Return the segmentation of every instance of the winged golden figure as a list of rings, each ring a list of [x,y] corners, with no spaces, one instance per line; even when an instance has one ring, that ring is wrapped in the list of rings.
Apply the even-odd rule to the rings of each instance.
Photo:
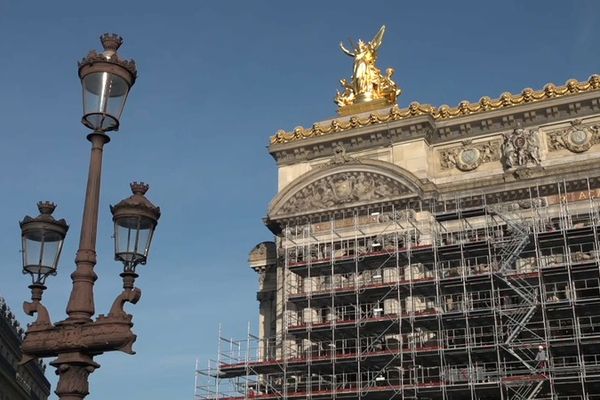
[[[340,42],[340,47],[343,52],[354,59],[353,74],[350,82],[344,79],[340,81],[344,89],[343,93],[338,92],[335,100],[338,105],[342,107],[352,104],[363,103],[374,100],[385,99],[387,104],[395,104],[397,96],[401,93],[392,78],[394,72],[394,68],[388,68],[384,76],[381,71],[376,65],[378,55],[378,51],[383,41],[386,26],[382,26],[378,32],[372,40],[368,42],[364,42],[359,40],[357,45],[350,50],[344,46],[343,42]]]

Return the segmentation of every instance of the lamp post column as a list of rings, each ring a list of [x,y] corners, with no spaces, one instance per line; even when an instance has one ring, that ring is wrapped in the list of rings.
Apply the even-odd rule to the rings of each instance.
[[[96,132],[87,136],[92,145],[86,193],[81,229],[79,248],[76,254],[76,269],[71,275],[73,287],[67,307],[68,318],[65,322],[77,323],[90,321],[95,312],[93,293],[93,287],[97,277],[94,271],[94,267],[96,263],[96,242],[101,181],[103,146],[110,141],[109,136],[101,132]]]

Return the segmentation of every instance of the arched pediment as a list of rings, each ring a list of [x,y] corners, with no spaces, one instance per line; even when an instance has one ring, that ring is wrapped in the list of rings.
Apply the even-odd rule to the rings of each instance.
[[[327,165],[323,167],[318,167],[297,179],[280,192],[273,200],[269,209],[268,215],[271,220],[337,209],[423,196],[423,190],[420,180],[411,173],[391,163],[374,160],[352,160],[339,164]]]

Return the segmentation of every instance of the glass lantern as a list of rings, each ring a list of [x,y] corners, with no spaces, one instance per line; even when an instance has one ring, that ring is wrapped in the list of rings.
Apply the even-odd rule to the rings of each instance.
[[[97,72],[85,76],[82,81],[83,91],[84,113],[83,121],[84,125],[91,129],[104,132],[117,129],[119,125],[119,119],[123,110],[129,89],[127,82],[119,76],[106,72]]]
[[[82,123],[89,128],[98,132],[104,132],[118,130],[120,118],[124,108],[128,93],[135,81],[137,74],[135,62],[131,60],[121,60],[116,52],[124,40],[120,36],[113,34],[105,34],[100,38],[105,51],[100,54],[93,51],[79,63],[79,75],[81,79],[83,91],[83,114]]]
[[[20,222],[22,238],[23,273],[31,275],[33,284],[44,284],[46,279],[50,275],[56,275],[56,272],[65,237],[68,230],[68,226],[64,219],[56,220],[51,215],[56,207],[55,204],[48,202],[38,202],[38,208],[41,214],[35,218],[27,216]]]
[[[160,208],[155,206],[144,196],[150,186],[143,183],[135,182],[131,184],[131,188],[133,195],[110,208],[113,214],[114,228],[115,252],[115,259],[122,262],[127,270],[134,270],[137,265],[144,265],[147,259],[155,228],[160,217]]]
[[[124,216],[119,218],[114,221],[115,237],[115,258],[127,264],[145,264],[148,254],[155,226],[155,222],[149,218],[141,216],[134,216],[128,217]]]

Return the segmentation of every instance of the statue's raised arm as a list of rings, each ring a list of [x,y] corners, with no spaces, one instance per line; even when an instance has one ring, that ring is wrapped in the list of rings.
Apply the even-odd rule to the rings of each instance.
[[[344,45],[343,42],[340,42],[339,47],[340,45],[341,50],[346,54],[351,57],[355,57],[356,56],[354,52],[349,51]]]

